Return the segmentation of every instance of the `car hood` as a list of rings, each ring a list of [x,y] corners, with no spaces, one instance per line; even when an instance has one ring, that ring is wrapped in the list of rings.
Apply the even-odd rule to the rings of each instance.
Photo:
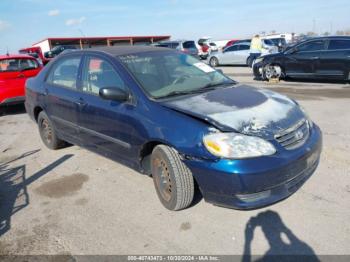
[[[161,102],[162,105],[166,107],[207,122],[223,132],[237,132],[249,135],[258,136],[267,139],[271,139],[275,134],[292,126],[305,117],[299,106],[294,101],[283,95],[267,90],[252,87],[244,85],[239,85],[234,87],[217,89],[204,93],[178,98],[174,100]]]
[[[279,52],[276,53],[268,54],[267,54],[262,55],[261,57],[265,58],[263,59],[268,59],[278,57],[283,56],[283,53]]]

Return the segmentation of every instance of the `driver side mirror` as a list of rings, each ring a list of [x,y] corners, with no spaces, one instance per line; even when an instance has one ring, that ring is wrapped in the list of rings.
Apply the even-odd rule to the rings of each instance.
[[[130,97],[130,94],[124,90],[118,87],[104,87],[99,90],[99,96],[104,99],[106,100],[110,100],[122,102],[128,101]]]

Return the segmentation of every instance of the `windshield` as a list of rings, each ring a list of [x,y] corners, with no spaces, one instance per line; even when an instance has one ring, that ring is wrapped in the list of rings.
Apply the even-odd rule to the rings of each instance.
[[[206,64],[196,59],[189,55],[175,52],[148,52],[148,53],[128,55],[119,57],[124,65],[128,68],[144,89],[152,98],[161,98],[174,95],[178,95],[195,92],[200,92],[207,88],[211,88],[215,86],[232,84],[236,83]]]
[[[283,38],[273,38],[275,39],[270,39],[276,46],[280,44],[282,45],[286,45],[286,40]]]
[[[263,40],[266,45],[270,45],[273,46],[274,44],[274,42],[269,39],[265,39]]]
[[[39,67],[38,63],[35,60],[31,59],[2,59],[4,60],[0,60],[0,72],[4,72],[19,71],[35,69]]]

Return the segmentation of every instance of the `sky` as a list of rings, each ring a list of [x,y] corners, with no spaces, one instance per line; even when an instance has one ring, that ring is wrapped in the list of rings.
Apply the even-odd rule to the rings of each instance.
[[[11,52],[16,52],[21,48],[30,46],[34,43],[48,37],[90,36],[171,35],[173,39],[197,39],[203,36],[209,36],[217,40],[226,39],[245,38],[264,31],[290,32],[303,33],[314,30],[318,33],[350,29],[350,0],[344,0],[137,0],[16,0],[0,0],[0,54],[5,54],[7,49]]]

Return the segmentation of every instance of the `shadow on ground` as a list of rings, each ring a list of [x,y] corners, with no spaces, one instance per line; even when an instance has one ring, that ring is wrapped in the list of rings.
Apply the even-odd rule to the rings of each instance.
[[[0,109],[0,117],[2,116],[11,115],[27,113],[26,112],[24,105],[25,104],[16,104],[18,105],[1,106]]]
[[[27,157],[36,153],[41,150],[35,150],[26,153],[14,159],[8,161],[4,163],[0,163],[0,237],[11,229],[11,218],[13,215],[29,205],[30,199],[27,188],[30,184],[34,182],[73,156],[72,154],[65,155],[29,177],[30,178],[26,178],[26,169],[25,165],[21,165],[14,167],[10,167],[9,165],[14,162],[20,159]]]
[[[320,261],[311,247],[297,237],[293,233],[283,222],[278,213],[268,210],[260,213],[256,216],[251,218],[247,223],[245,231],[245,239],[244,252],[242,262],[259,261],[308,261],[313,262]],[[254,236],[254,230],[260,226],[269,245],[269,250],[261,257],[251,255],[251,246]]]

